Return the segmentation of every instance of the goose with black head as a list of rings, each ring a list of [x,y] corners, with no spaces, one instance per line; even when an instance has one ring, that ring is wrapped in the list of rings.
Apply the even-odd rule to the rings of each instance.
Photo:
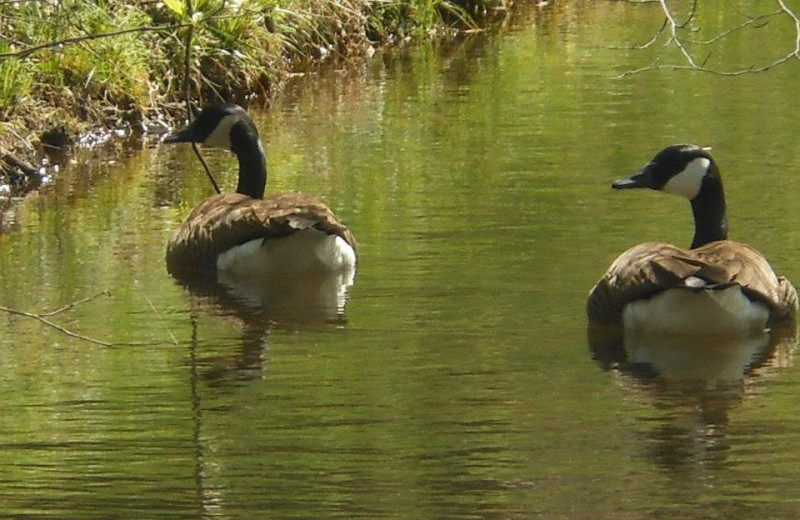
[[[749,245],[729,240],[725,199],[720,171],[707,149],[692,145],[673,145],[664,149],[639,171],[612,184],[612,188],[620,190],[645,188],[681,196],[690,201],[695,223],[694,237],[689,250],[665,243],[650,242],[637,245],[621,254],[591,291],[587,304],[587,314],[591,323],[620,326],[626,331],[654,333],[703,335],[745,335],[763,331],[781,321],[794,320],[798,305],[796,290],[787,279],[778,275],[763,255]]]
[[[356,262],[356,242],[351,232],[328,207],[316,198],[300,192],[284,192],[264,198],[267,175],[266,156],[255,124],[243,108],[233,103],[208,105],[186,128],[166,136],[164,143],[192,142],[229,150],[238,158],[239,173],[236,193],[225,193],[212,196],[197,205],[168,241],[166,258],[168,270],[175,275],[216,270],[237,278],[260,277],[285,274],[328,273],[354,269]]]

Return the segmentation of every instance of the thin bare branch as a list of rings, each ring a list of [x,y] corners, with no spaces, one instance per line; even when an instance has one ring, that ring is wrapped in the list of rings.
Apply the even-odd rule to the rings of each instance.
[[[88,297],[68,304],[55,310],[45,313],[41,313],[37,316],[46,317],[51,317],[57,314],[70,310],[75,307],[81,304],[86,303],[95,299],[103,295],[110,296],[110,291],[106,290]]]
[[[766,72],[791,60],[800,58],[795,51],[787,55],[768,64],[758,67],[754,66],[749,68],[733,71],[721,71],[700,66],[684,65],[660,65],[652,64],[649,66],[625,72],[615,77],[619,79],[636,74],[649,71],[666,69],[671,70],[682,70],[700,72],[729,77],[740,76],[749,74]]]
[[[663,67],[659,65],[660,57],[656,57],[656,58],[650,65],[637,69],[630,70],[620,74],[613,79],[622,79],[626,77],[658,69]]]
[[[696,12],[697,6],[697,0],[693,0],[692,8],[687,16],[686,20],[682,23],[678,25],[678,28],[685,28],[694,17]],[[662,1],[662,5],[666,5],[664,1]]]
[[[160,26],[148,26],[123,29],[106,33],[79,36],[51,42],[16,51],[0,53],[0,58],[25,58],[35,53],[50,49],[77,44],[87,41],[119,36],[133,33],[172,30],[184,27],[191,24],[171,24]]]
[[[0,306],[0,311],[12,314],[31,318],[37,320],[46,325],[60,331],[68,336],[95,344],[108,347],[113,346],[114,344],[76,333],[57,324],[38,314],[14,309],[2,306]]]
[[[110,295],[110,292],[106,290],[95,295],[71,303],[49,312],[43,313],[37,313],[24,311],[4,306],[0,306],[0,312],[4,312],[9,314],[31,318],[70,337],[98,345],[107,347],[122,346],[142,346],[163,344],[163,341],[143,342],[109,342],[78,333],[64,327],[48,319],[48,318],[76,307],[77,306],[90,301],[102,295]],[[174,341],[177,343],[173,335],[170,333]]]
[[[613,46],[608,48],[614,49],[637,50],[641,50],[649,48],[657,42],[659,38],[667,27],[669,21],[665,18],[660,28],[658,29],[650,40],[642,44],[634,44],[630,46]]]
[[[793,21],[795,25],[796,34],[795,39],[795,49],[793,54],[797,57],[800,57],[800,19],[797,14],[792,11],[786,4],[784,0],[777,0],[778,3],[782,11],[788,15]]]
[[[194,25],[190,25],[185,39],[184,60],[184,73],[183,94],[187,112],[187,120],[191,121],[192,115],[192,109],[190,99],[191,65],[191,52],[194,34]],[[203,167],[205,172],[217,194],[222,193],[196,143],[192,142],[191,146],[195,154]],[[194,9],[193,0],[186,0],[186,13],[190,20],[194,14]],[[224,8],[226,3],[224,0],[218,10],[210,16],[213,16]]]
[[[695,62],[691,54],[686,48],[678,34],[678,30],[681,26],[676,21],[665,0],[661,0],[660,3],[666,18],[667,18],[670,29],[671,35],[670,41],[674,43],[689,64],[693,67],[700,68]]]
[[[628,47],[633,50],[647,49],[657,42],[664,32],[668,31],[669,36],[663,47],[673,47],[678,50],[684,63],[660,64],[660,56],[648,66],[626,72],[618,76],[620,78],[648,71],[664,69],[675,70],[686,70],[709,73],[724,76],[737,76],[748,74],[765,72],[796,59],[800,59],[800,17],[787,5],[786,0],[774,0],[779,8],[772,12],[756,16],[750,16],[729,5],[738,15],[744,17],[745,21],[726,30],[707,40],[695,40],[685,37],[688,23],[695,18],[699,2],[693,0],[691,9],[685,21],[679,23],[668,5],[668,0],[656,0],[664,15],[664,22],[648,43]],[[711,56],[710,52],[700,62],[688,45],[710,46],[731,35],[746,28],[760,29],[767,26],[770,20],[780,16],[789,17],[795,26],[795,35],[793,49],[785,55],[763,65],[755,65],[737,70],[720,70],[705,66]],[[635,1],[630,3],[652,3]]]
[[[733,12],[746,19],[750,19],[754,17],[749,15],[737,6],[735,0],[726,0],[726,3],[729,9],[731,9]]]
[[[161,315],[156,308],[148,296],[145,293],[144,296],[149,306],[154,313],[158,319],[164,321]],[[167,326],[167,331],[170,336],[172,340],[173,344],[178,345],[179,343],[175,336]]]
[[[691,43],[699,45],[710,45],[736,32],[748,27],[759,28],[765,27],[768,23],[768,19],[782,14],[782,11],[777,11],[749,19],[745,22],[719,34],[707,40],[692,40]],[[760,24],[759,22],[764,22]]]

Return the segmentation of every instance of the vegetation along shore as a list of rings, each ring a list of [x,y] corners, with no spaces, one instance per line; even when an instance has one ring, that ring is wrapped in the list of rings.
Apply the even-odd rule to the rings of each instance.
[[[510,12],[513,0],[135,0],[124,2],[105,0],[23,0],[0,3],[0,208],[41,183],[41,163],[50,151],[67,149],[90,130],[138,132],[161,131],[175,117],[184,114],[186,100],[221,98],[238,101],[254,96],[267,100],[290,74],[312,70],[323,61],[368,58],[381,47],[415,39],[446,38],[478,28]]]

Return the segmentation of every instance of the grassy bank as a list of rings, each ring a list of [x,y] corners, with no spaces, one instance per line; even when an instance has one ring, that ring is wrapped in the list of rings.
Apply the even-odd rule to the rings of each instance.
[[[37,165],[46,148],[68,146],[87,129],[128,127],[135,132],[144,131],[181,111],[185,97],[196,100],[237,99],[253,95],[268,97],[288,74],[313,67],[319,61],[369,55],[378,47],[407,39],[437,37],[475,28],[489,17],[509,9],[512,0],[136,0],[125,2],[106,0],[19,0],[0,3],[0,191],[0,197],[27,189],[36,181],[36,173],[25,168],[25,164]]]

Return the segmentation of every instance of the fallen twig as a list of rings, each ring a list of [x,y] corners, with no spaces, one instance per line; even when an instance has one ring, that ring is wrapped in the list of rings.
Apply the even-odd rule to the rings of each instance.
[[[11,314],[18,315],[35,319],[71,337],[106,347],[114,346],[115,344],[76,333],[49,320],[44,316],[34,313],[13,309],[8,307],[0,306],[0,311],[6,312]]]
[[[27,176],[33,176],[38,175],[39,171],[35,168],[9,153],[3,153],[1,159],[11,167],[17,169]]]
[[[104,295],[111,296],[110,292],[109,293],[108,289],[94,295],[68,304],[64,306],[54,310],[46,313],[41,313],[37,316],[46,317],[50,317],[60,313],[64,312],[73,308],[79,305],[90,301]]]
[[[165,343],[161,341],[147,342],[109,342],[81,334],[77,333],[50,320],[48,318],[71,309],[79,305],[95,299],[100,296],[105,295],[110,296],[110,292],[106,290],[97,294],[68,304],[52,311],[44,313],[36,313],[24,311],[4,306],[0,306],[0,312],[5,312],[9,314],[21,316],[34,319],[70,337],[95,344],[107,347],[120,346],[139,346],[156,345]],[[172,334],[170,333],[175,343],[177,342]]]

